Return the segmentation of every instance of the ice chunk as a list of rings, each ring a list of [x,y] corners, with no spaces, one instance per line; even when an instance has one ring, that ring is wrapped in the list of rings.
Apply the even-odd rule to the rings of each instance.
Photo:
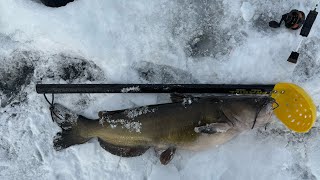
[[[245,21],[249,21],[251,20],[255,13],[255,7],[249,2],[243,2],[242,7],[241,5],[241,10],[242,16]]]

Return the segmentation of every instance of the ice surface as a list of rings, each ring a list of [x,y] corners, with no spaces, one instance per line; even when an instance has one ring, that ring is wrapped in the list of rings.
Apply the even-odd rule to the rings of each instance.
[[[56,152],[53,148],[53,138],[60,128],[51,120],[49,106],[41,95],[35,94],[35,83],[150,83],[154,82],[213,83],[276,83],[281,81],[294,82],[308,91],[313,98],[319,112],[320,94],[320,32],[320,25],[317,19],[308,38],[304,38],[300,51],[299,62],[295,65],[286,61],[290,53],[297,48],[300,39],[298,31],[291,31],[284,28],[272,29],[267,26],[270,20],[280,20],[281,15],[295,8],[307,12],[315,7],[313,1],[287,0],[253,1],[231,0],[184,0],[156,0],[152,1],[142,0],[129,1],[123,0],[78,0],[60,8],[47,8],[35,0],[1,0],[0,5],[0,88],[1,101],[0,116],[0,179],[171,179],[282,179],[315,179],[320,178],[319,122],[308,134],[296,134],[289,131],[275,119],[275,123],[265,129],[255,130],[245,133],[226,144],[201,152],[194,152],[178,150],[172,162],[166,166],[161,165],[155,152],[151,149],[141,156],[132,158],[120,158],[104,151],[94,139],[85,144],[74,146],[62,151]],[[83,94],[72,94],[68,95],[56,95],[55,101],[64,105],[76,112],[91,118],[96,118],[99,110],[114,110],[170,101],[169,97],[151,94],[146,95],[122,94],[101,94],[97,95]]]

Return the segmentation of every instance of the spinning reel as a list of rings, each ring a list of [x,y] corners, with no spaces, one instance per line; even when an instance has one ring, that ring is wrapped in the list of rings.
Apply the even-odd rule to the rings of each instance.
[[[311,30],[313,24],[318,14],[317,10],[316,9],[318,5],[317,4],[315,9],[310,11],[306,18],[305,19],[305,14],[301,11],[295,9],[283,15],[279,23],[275,21],[271,21],[269,22],[269,26],[273,28],[278,28],[281,26],[282,22],[285,22],[285,27],[292,30],[296,30],[302,27],[300,34],[301,36],[306,37],[308,36]],[[301,41],[296,51],[292,51],[287,61],[296,64],[299,56],[298,50],[301,44],[302,40]]]
[[[269,26],[273,28],[279,28],[284,20],[285,24],[285,27],[290,29],[295,30],[299,29],[304,24],[305,20],[305,14],[301,11],[299,11],[295,9],[286,14],[282,15],[282,17],[279,23],[275,21],[271,21],[269,22]]]

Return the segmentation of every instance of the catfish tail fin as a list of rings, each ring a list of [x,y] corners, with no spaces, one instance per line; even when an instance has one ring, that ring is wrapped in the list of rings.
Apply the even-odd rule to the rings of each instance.
[[[86,118],[80,115],[78,115],[67,108],[61,105],[62,104],[55,103],[52,110],[53,116],[53,120],[62,128],[62,132],[57,133],[57,134],[54,138],[53,142],[54,144],[54,148],[57,150],[61,150],[73,145],[80,144],[84,143],[89,140],[89,138],[80,136],[80,132],[81,128],[78,127],[79,123],[77,122],[81,119],[86,119]]]

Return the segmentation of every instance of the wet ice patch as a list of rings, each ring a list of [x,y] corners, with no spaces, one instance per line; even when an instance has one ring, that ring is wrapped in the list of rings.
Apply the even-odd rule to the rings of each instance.
[[[23,89],[30,84],[32,78],[35,70],[34,64],[38,57],[38,56],[31,52],[27,51],[17,51],[12,53],[10,57],[2,57],[0,61],[4,62],[0,67],[0,95],[1,107],[4,107],[9,104],[14,100],[18,100],[15,102],[19,103],[25,100],[27,94],[23,94]]]
[[[71,84],[69,83],[77,84],[104,83],[106,79],[103,70],[92,61],[86,58],[79,55],[63,53],[51,55],[46,54],[42,54],[41,58],[36,68],[35,75],[35,81],[40,84]],[[62,103],[68,107],[72,107],[78,111],[81,111],[89,105],[91,101],[95,101],[96,97],[89,94],[83,93],[85,94],[71,94],[65,95],[63,94],[55,95],[55,101]]]
[[[10,52],[15,49],[15,47],[17,43],[17,42],[13,40],[10,36],[3,34],[0,31],[0,52],[2,55],[8,53],[8,51]],[[1,26],[1,22],[0,24]]]
[[[137,72],[139,76],[143,81],[151,83],[196,83],[198,82],[189,72],[173,67],[166,65],[156,64],[151,62],[141,61],[143,62],[135,63],[133,67]]]
[[[106,80],[103,71],[93,62],[84,58],[70,56],[65,54],[53,55],[44,54],[43,52],[17,50],[12,52],[9,56],[1,57],[0,58],[3,64],[0,68],[0,99],[1,107],[4,107],[14,102],[19,104],[25,100],[27,96],[26,92],[24,90],[30,83],[34,81],[37,83],[71,83],[100,82]]]
[[[100,79],[102,79],[102,75],[103,75],[102,71],[94,64],[93,63],[83,59],[76,58],[64,56],[61,56],[62,60],[66,62],[61,67],[62,72],[60,72],[59,76],[64,80],[67,82],[72,82],[76,80],[81,81],[94,81]]]
[[[319,77],[320,73],[320,56],[319,49],[320,51],[320,46],[318,43],[320,39],[317,37],[313,37],[315,38],[305,40],[304,42],[305,42],[300,49],[300,54],[297,65],[296,66],[293,72],[293,76],[292,79],[296,80],[294,81],[302,82],[309,81],[313,79],[317,79]]]
[[[59,54],[48,57],[47,63],[47,67],[39,70],[37,75],[40,81],[44,82],[51,81],[70,83],[81,83],[99,81],[105,80],[104,73],[96,64],[89,60],[79,56],[74,56],[63,54]]]
[[[10,139],[6,139],[5,137],[1,137],[0,140],[0,159],[15,160],[18,158],[18,155],[13,145],[10,141]],[[1,164],[0,162],[0,173],[2,168],[3,169],[7,168],[5,164]]]
[[[232,35],[227,32],[223,32],[219,30],[216,31],[208,33],[207,32],[203,33],[196,34],[193,38],[191,38],[186,47],[186,54],[191,57],[197,58],[202,57],[219,57],[223,56],[227,54],[231,51],[232,47],[231,44],[227,44],[230,42],[236,42],[236,41],[232,36]]]
[[[286,168],[286,170],[290,172],[295,175],[295,179],[294,177],[293,180],[317,180],[317,178],[312,172],[310,168],[302,164],[297,164],[299,163],[295,164],[291,166]]]
[[[182,23],[176,23],[172,22],[174,35],[175,34],[176,39],[178,37],[185,45],[185,52],[187,56],[194,58],[193,60],[199,60],[205,57],[213,58],[216,60],[225,60],[224,56],[227,56],[237,45],[241,44],[244,38],[244,34],[241,31],[241,26],[237,26],[229,24],[229,21],[238,21],[231,17],[224,7],[224,2],[220,0],[201,0],[199,1],[181,1],[174,14],[174,20]],[[188,11],[184,10],[188,8]]]

